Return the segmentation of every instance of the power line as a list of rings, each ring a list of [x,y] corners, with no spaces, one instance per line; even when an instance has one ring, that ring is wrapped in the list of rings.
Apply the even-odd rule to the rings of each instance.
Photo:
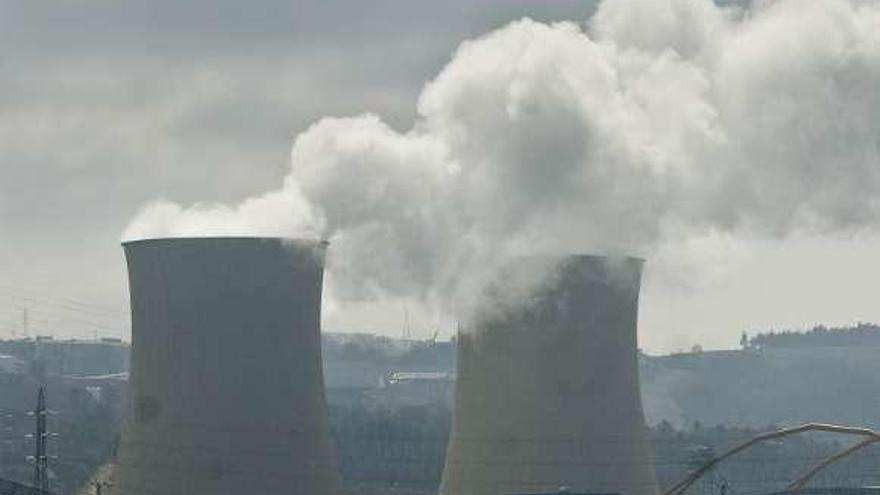
[[[92,332],[99,328],[103,334],[109,331],[118,336],[126,335],[130,328],[130,317],[127,311],[114,310],[72,299],[46,296],[30,290],[0,285],[0,308],[6,307],[16,312],[28,311],[28,322],[40,322],[42,327],[59,325],[84,327]],[[22,323],[20,319],[4,319],[13,329]]]
[[[36,290],[0,284],[0,290],[15,295],[15,297],[36,302],[50,302],[58,306],[63,306],[70,307],[84,311],[116,317],[128,317],[125,311],[70,298],[65,297],[51,296]]]
[[[53,309],[50,307],[42,307],[31,304],[22,304],[22,307],[12,307],[11,310],[15,310],[26,309],[31,317],[33,313],[41,314],[44,320],[56,319],[66,319],[97,326],[115,327],[122,326],[128,326],[130,320],[122,318],[106,318],[89,314],[84,312],[73,309]]]

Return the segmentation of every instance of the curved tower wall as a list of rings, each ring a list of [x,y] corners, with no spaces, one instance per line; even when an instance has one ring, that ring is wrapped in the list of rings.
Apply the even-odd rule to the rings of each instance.
[[[536,272],[546,270],[544,281],[528,292],[512,296],[501,284],[492,289],[458,337],[456,404],[440,495],[504,495],[557,492],[563,487],[571,493],[618,493],[622,495],[657,495],[658,487],[644,428],[644,417],[639,388],[636,335],[638,299],[642,261],[634,258],[613,259],[588,256],[573,256],[556,259],[525,258],[506,268],[498,279],[507,283],[535,277]]]
[[[274,494],[339,495],[340,479],[328,432],[320,346],[320,316],[324,245],[316,242],[258,238],[185,238],[137,241],[124,244],[129,272],[132,319],[130,398],[116,463],[113,492],[122,495],[211,495]]]

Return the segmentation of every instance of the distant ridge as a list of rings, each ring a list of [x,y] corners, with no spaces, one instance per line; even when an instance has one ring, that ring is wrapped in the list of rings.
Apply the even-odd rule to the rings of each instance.
[[[761,332],[747,339],[747,347],[759,349],[764,348],[795,348],[880,346],[880,326],[872,323],[859,323],[850,327],[827,327],[821,324],[805,331],[794,331],[790,330]]]

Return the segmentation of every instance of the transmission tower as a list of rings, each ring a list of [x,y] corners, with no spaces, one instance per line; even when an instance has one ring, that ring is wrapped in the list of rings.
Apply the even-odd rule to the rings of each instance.
[[[29,312],[28,308],[24,308],[22,312],[22,328],[24,338],[29,338],[29,325],[30,321],[29,316]]]
[[[35,417],[36,427],[34,438],[35,445],[33,486],[38,490],[40,494],[47,494],[49,486],[48,469],[47,441],[49,436],[46,419],[48,413],[45,400],[45,389],[42,385],[39,389],[37,404],[33,412]]]

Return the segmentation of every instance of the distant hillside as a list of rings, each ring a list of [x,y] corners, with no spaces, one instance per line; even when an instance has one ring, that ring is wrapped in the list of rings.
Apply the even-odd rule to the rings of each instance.
[[[324,333],[322,337],[325,380],[328,388],[367,388],[376,387],[390,373],[396,371],[421,371],[450,372],[454,371],[455,353],[454,343],[447,341],[430,341],[404,340],[381,336],[360,334]]]
[[[643,356],[641,369],[642,389],[648,421],[654,423],[665,420],[680,426],[698,422],[709,425],[758,426],[769,424],[793,424],[811,421],[831,422],[880,427],[880,327],[868,323],[846,328],[831,328],[819,326],[804,332],[784,331],[760,333],[750,338],[743,337],[744,348],[740,350],[684,353],[655,357]]]
[[[755,334],[743,349],[723,351],[682,353],[664,356],[640,356],[641,381],[647,419],[652,424],[668,421],[678,427],[688,427],[696,421],[708,426],[725,425],[733,427],[764,427],[769,424],[793,424],[811,421],[844,423],[880,427],[880,326],[862,324],[854,327],[834,329],[819,327],[803,332],[780,331]],[[365,335],[326,334],[324,338],[325,375],[330,403],[360,401],[364,390],[379,387],[383,377],[394,371],[454,372],[454,342],[409,341]],[[371,398],[381,401],[381,395]]]
[[[822,347],[858,347],[865,346],[880,347],[880,326],[866,323],[860,323],[854,327],[832,328],[821,325],[804,332],[796,331],[771,331],[757,334],[750,338],[743,339],[747,342],[747,347],[758,348],[799,348]]]

